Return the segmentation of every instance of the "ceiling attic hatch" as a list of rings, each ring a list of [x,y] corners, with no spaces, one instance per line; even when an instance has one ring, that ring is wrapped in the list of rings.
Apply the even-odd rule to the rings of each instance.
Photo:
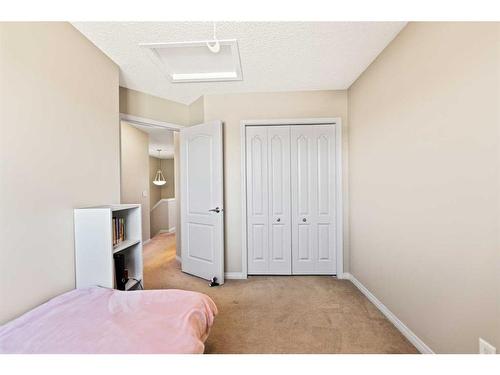
[[[156,43],[141,44],[141,46],[147,48],[155,64],[165,73],[172,83],[195,82],[236,81],[242,80],[242,72],[237,40],[216,40],[188,42]]]

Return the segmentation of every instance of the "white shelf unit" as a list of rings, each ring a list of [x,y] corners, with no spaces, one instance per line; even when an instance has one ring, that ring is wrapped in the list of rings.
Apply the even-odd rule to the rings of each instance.
[[[131,279],[143,280],[141,204],[118,204],[74,209],[75,250],[76,280],[76,288],[84,288],[94,286],[100,286],[110,288],[116,288],[114,254],[121,253],[125,255],[125,263],[130,279],[126,286],[126,291],[138,283]],[[112,219],[116,217],[124,219],[124,240],[113,247],[113,226]]]

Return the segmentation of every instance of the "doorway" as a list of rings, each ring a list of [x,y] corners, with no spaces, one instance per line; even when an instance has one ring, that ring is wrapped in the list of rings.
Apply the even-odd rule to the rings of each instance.
[[[146,263],[160,267],[170,259],[179,259],[177,247],[178,239],[178,187],[178,132],[184,126],[151,120],[125,114],[121,114],[120,130],[121,168],[121,203],[139,203],[141,207],[142,238],[144,246],[143,256],[146,270]]]
[[[214,121],[187,127],[150,120],[128,115],[121,115],[121,203],[141,203],[145,266],[151,256],[148,250],[154,245],[157,254],[151,262],[155,264],[161,263],[160,259],[176,259],[181,270],[188,274],[209,280],[214,285],[224,284],[224,244],[222,142],[222,121]]]

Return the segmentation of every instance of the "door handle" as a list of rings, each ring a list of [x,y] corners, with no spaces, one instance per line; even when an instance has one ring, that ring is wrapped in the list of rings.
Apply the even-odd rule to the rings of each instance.
[[[307,221],[306,218],[303,218],[302,221],[305,222]]]
[[[279,222],[282,220],[279,218],[278,217],[276,221]]]
[[[221,211],[219,207],[214,208],[216,209],[210,209],[207,211],[211,212],[220,213],[220,211]]]

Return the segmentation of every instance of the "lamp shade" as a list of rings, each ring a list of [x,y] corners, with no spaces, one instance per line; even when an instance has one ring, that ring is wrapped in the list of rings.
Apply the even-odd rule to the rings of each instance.
[[[158,170],[157,172],[154,180],[153,183],[158,186],[161,186],[166,184],[166,181],[161,170]]]

